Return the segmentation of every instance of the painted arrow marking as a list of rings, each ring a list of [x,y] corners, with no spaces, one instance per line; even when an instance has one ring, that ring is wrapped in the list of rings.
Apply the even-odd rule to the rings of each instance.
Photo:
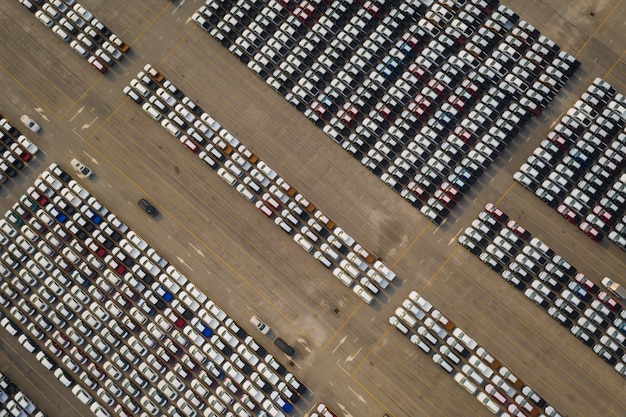
[[[79,108],[75,114],[70,120],[71,121],[81,113],[82,113],[83,110],[85,106],[81,106],[83,107]]]
[[[43,109],[39,107],[35,107],[34,109],[44,120],[49,121],[48,117],[45,114]]]
[[[86,129],[90,127],[91,127],[91,126],[99,117],[100,116],[96,116],[90,123],[85,124],[81,127],[81,131],[82,129]]]

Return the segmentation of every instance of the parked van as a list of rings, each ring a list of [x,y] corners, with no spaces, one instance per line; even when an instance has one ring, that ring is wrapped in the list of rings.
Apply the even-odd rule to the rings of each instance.
[[[147,97],[150,95],[150,91],[141,83],[137,80],[133,78],[130,82],[131,87],[133,87],[136,91],[142,95],[142,96]]]
[[[338,254],[331,248],[331,246],[324,242],[321,246],[321,250],[324,252],[331,258],[335,261],[338,262],[340,258]]]
[[[151,116],[154,120],[159,121],[162,119],[162,114],[153,106],[149,103],[148,104],[147,102],[142,105],[142,109]]]
[[[217,172],[220,177],[225,181],[233,187],[236,183],[236,178],[229,172],[224,168],[219,168]]]
[[[338,267],[333,270],[333,274],[345,285],[348,287],[351,287],[353,282],[349,275],[342,269]]]
[[[298,233],[293,236],[294,241],[295,241],[304,249],[308,252],[312,252],[313,246],[305,237]]]
[[[346,261],[345,259],[340,261],[340,266],[351,276],[356,279],[359,276],[359,272],[357,268],[347,260]]]
[[[298,193],[295,197],[296,202],[298,202],[307,212],[311,213],[315,210],[315,206],[311,203],[305,198],[304,199],[303,195]]]

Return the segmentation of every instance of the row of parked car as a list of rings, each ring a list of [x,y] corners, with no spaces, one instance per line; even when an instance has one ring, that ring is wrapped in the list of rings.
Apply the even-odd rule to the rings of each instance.
[[[623,217],[626,204],[626,177],[623,173],[626,165],[626,98],[605,81],[597,77],[576,102],[550,131],[540,145],[514,175],[515,179],[595,241],[600,241],[606,235],[621,248],[626,250],[626,230]]]
[[[395,274],[344,230],[338,226],[283,178],[196,104],[158,70],[148,63],[123,91],[155,120],[160,122],[163,127],[213,169],[223,179],[286,233],[301,247],[327,268],[345,285],[349,287],[366,303],[372,303],[376,294],[394,279]]]
[[[214,417],[225,413],[232,416],[283,416],[307,389],[264,348],[153,248],[100,203],[57,164],[52,164],[0,222],[4,252],[1,256],[0,310],[7,314],[0,322],[31,353],[98,416],[108,416],[111,411],[120,415],[201,415]]]
[[[32,157],[38,153],[39,149],[11,123],[0,114],[0,184],[5,183],[11,178],[17,175],[18,171],[22,169],[31,161]]]
[[[455,381],[492,412],[499,416],[537,416],[541,413],[545,416],[556,417],[561,415],[532,389],[495,358],[464,331],[447,318],[420,294],[412,290],[408,297],[389,319],[389,323],[401,332],[418,348],[449,374],[453,376]]]
[[[622,304],[600,288],[543,242],[529,233],[526,229],[490,202],[458,239],[459,243],[495,271],[560,324],[565,327],[581,341],[612,366],[617,372],[626,377],[626,310]]]
[[[439,224],[462,195],[517,133],[531,116],[539,114],[578,67],[578,61],[517,16],[512,10],[493,1],[468,1],[463,4],[443,0],[426,6],[409,3],[383,4],[374,15],[368,5],[317,4],[315,24],[307,25],[280,2],[269,2],[262,10],[248,2],[225,8],[221,1],[208,2],[193,15],[194,20],[224,45],[331,137],[431,220]]]
[[[34,14],[36,18],[62,40],[70,45],[75,52],[90,63],[99,72],[104,73],[119,60],[123,58],[123,53],[129,49],[128,44],[106,26],[82,5],[74,0],[17,0]]]
[[[3,414],[7,415],[25,417],[29,416],[36,417],[45,417],[44,413],[37,407],[31,399],[27,397],[11,379],[0,372],[0,407],[5,412],[10,414]],[[3,315],[0,311],[0,317]]]

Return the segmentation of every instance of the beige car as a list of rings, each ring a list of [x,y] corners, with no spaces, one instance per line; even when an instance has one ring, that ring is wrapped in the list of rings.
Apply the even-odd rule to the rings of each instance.
[[[73,168],[82,176],[87,178],[91,178],[94,174],[92,170],[88,167],[78,160],[74,158],[75,159],[72,159],[70,163]]]
[[[271,328],[266,324],[257,316],[256,315],[251,317],[250,322],[253,325],[263,334],[267,334],[270,332]]]

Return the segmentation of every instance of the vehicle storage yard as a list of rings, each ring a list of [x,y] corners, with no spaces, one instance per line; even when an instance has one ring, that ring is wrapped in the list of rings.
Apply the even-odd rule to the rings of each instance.
[[[583,290],[595,288],[574,274],[547,283],[558,296],[565,287],[581,297],[579,312],[602,327],[581,343],[570,330],[579,313],[551,318],[555,295],[535,278],[549,268],[536,241],[516,250],[503,254],[489,242],[508,226],[495,222],[485,234],[490,240],[472,254],[456,241],[490,201],[604,291],[603,276],[625,285],[626,255],[609,237],[596,243],[567,221],[555,210],[566,194],[557,194],[559,202],[545,204],[512,177],[598,76],[622,94],[626,93],[623,25],[626,7],[621,0],[601,0],[592,8],[585,2],[556,0],[500,1],[582,63],[540,114],[530,118],[446,216],[433,223],[410,204],[347,153],[241,61],[191,19],[205,1],[84,1],[80,3],[116,34],[110,37],[112,51],[124,50],[123,57],[94,70],[92,60],[58,38],[17,0],[0,4],[2,116],[40,150],[0,187],[3,214],[24,194],[36,199],[29,189],[45,171],[61,181],[48,197],[59,208],[63,198],[86,217],[81,227],[62,226],[89,248],[73,262],[67,251],[59,252],[103,291],[101,276],[118,289],[116,303],[134,305],[138,292],[158,309],[133,307],[131,325],[161,314],[181,330],[171,336],[181,351],[162,367],[149,362],[157,374],[134,394],[126,384],[148,353],[133,345],[139,357],[117,381],[134,399],[130,406],[124,395],[114,402],[148,411],[145,399],[157,404],[154,414],[172,414],[174,405],[187,415],[225,413],[209,394],[202,399],[189,358],[210,344],[230,358],[223,363],[206,353],[220,368],[204,382],[220,400],[228,402],[230,388],[235,402],[226,406],[239,415],[281,415],[307,416],[322,402],[338,416],[452,416],[527,415],[568,416],[622,416],[626,407],[623,364],[624,327],[611,334],[619,317],[619,307],[611,314]],[[26,350],[27,342],[12,335],[0,328],[0,370],[47,416],[84,416],[95,412]],[[161,123],[164,117],[132,103],[153,103],[158,96],[172,112],[183,93],[199,108],[179,115],[209,125],[209,130],[181,145],[179,128]],[[107,359],[121,367],[118,352],[88,359],[73,376],[68,370],[69,348],[58,358],[43,346],[52,329],[37,344],[99,404],[112,379],[105,375],[91,388],[80,375],[96,375]],[[483,250],[495,258],[496,271],[515,257],[532,276],[515,288],[477,258]],[[182,392],[160,405],[151,391],[177,374],[196,393],[197,401]],[[242,180],[230,164],[211,155],[239,153],[262,175]],[[144,283],[112,284],[139,265],[164,285],[158,289],[144,276]],[[139,331],[113,351],[140,339],[161,362],[172,339],[150,346],[147,333]],[[155,249],[151,252],[97,208],[99,202]],[[465,360],[481,372],[475,354],[503,377],[471,378]],[[389,323],[400,306],[416,315],[395,326],[414,328],[404,336]],[[258,371],[268,383],[258,399],[243,384]],[[144,94],[130,81],[142,71],[157,84]],[[167,309],[177,270],[189,280]],[[162,76],[181,90],[170,102],[156,87],[167,88]],[[9,282],[19,296],[0,308],[10,318],[24,291]],[[78,159],[95,172],[90,178],[75,172],[71,160]],[[607,354],[594,353],[596,343],[613,333],[617,344],[605,344]],[[355,251],[359,255],[353,277],[341,261]],[[272,330],[265,335],[249,322],[252,316],[259,316]],[[27,113],[42,129],[33,134],[19,119]],[[290,357],[272,342],[278,336],[296,349]],[[609,172],[618,195],[624,164]],[[136,202],[144,198],[159,212],[150,217]],[[35,340],[29,318],[16,330]],[[198,144],[213,141],[217,153],[199,153]],[[290,402],[263,399],[275,389]],[[10,262],[14,247],[6,242],[2,263]],[[77,181],[76,185],[50,167],[55,163]],[[100,256],[104,273],[90,272],[98,261],[91,253]],[[480,389],[461,387],[463,375]],[[58,223],[65,215],[46,208]],[[124,412],[112,405],[102,408],[112,414]],[[479,349],[461,335],[465,332],[480,345]],[[285,369],[265,358],[267,350]],[[254,191],[250,179],[260,182],[262,190]],[[210,307],[198,290],[220,307]],[[528,387],[546,401],[536,402]],[[595,313],[612,315],[610,324]],[[619,217],[625,207],[616,196]],[[16,404],[26,404],[22,396],[14,394]],[[179,400],[185,397],[193,407],[185,408]],[[336,259],[327,251],[328,246],[339,253]],[[98,334],[98,326],[81,316]],[[230,357],[236,350],[245,362]],[[117,233],[101,225],[110,222]],[[98,291],[92,283],[90,297]]]

